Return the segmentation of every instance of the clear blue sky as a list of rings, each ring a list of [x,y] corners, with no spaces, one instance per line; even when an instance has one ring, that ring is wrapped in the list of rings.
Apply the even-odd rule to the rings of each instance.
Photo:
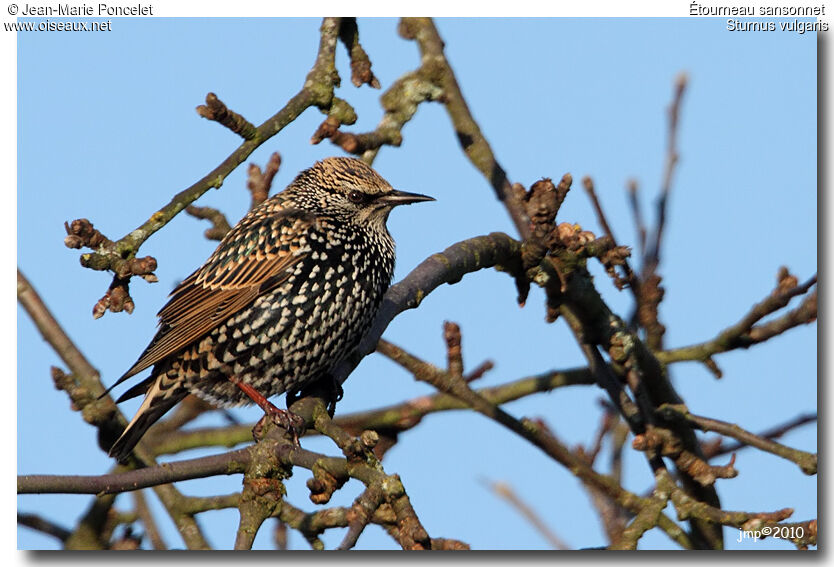
[[[525,184],[571,171],[576,182],[558,218],[600,232],[579,180],[591,174],[621,244],[636,243],[624,186],[630,178],[639,180],[646,218],[652,219],[663,167],[667,108],[678,72],[689,74],[678,140],[681,157],[671,198],[662,268],[667,295],[661,310],[669,347],[704,341],[738,319],[773,288],[778,267],[785,264],[803,281],[817,271],[816,35],[728,32],[722,19],[457,19],[437,21],[449,58],[470,108],[511,180]],[[136,311],[91,319],[92,306],[108,287],[110,276],[79,267],[79,252],[63,247],[64,221],[86,216],[111,239],[126,235],[179,191],[213,168],[239,144],[239,137],[193,112],[210,90],[256,125],[276,111],[300,88],[317,51],[319,19],[116,19],[110,33],[20,33],[18,41],[18,265],[109,385],[129,367],[154,333],[155,315],[174,284],[203,262],[215,246],[201,236],[207,224],[182,214],[140,249],[159,260],[159,283],[131,282]],[[383,462],[387,472],[400,474],[417,512],[432,537],[458,538],[480,549],[547,549],[547,544],[517,513],[485,487],[484,481],[506,481],[573,547],[599,546],[606,542],[587,495],[568,472],[495,424],[472,412],[434,415],[402,438]],[[506,275],[490,271],[467,276],[460,284],[437,289],[419,308],[396,319],[384,336],[438,365],[444,363],[443,320],[461,323],[465,363],[472,367],[489,358],[497,365],[478,385],[494,385],[539,372],[585,364],[564,322],[545,324],[542,293],[535,289],[524,310],[516,307],[513,284]],[[497,230],[515,234],[507,216],[482,177],[463,156],[442,105],[425,104],[405,129],[402,147],[383,149],[374,167],[396,187],[433,195],[438,202],[394,211],[389,226],[398,243],[397,280],[427,256],[459,240]],[[725,377],[718,382],[697,363],[674,366],[673,380],[692,411],[757,431],[817,408],[816,326],[796,329],[764,346],[716,357]],[[52,387],[48,366],[61,364],[21,309],[18,316],[18,473],[100,474],[113,464],[97,447],[95,430],[69,411],[67,396]],[[738,477],[718,484],[725,509],[766,511],[793,506],[797,521],[817,517],[817,477],[804,477],[793,464],[749,449],[737,454]],[[537,396],[506,407],[514,416],[543,417],[559,437],[571,443],[591,443],[598,426],[600,389],[582,386]],[[406,400],[432,391],[379,355],[371,355],[346,382],[340,414]],[[310,110],[247,160],[262,165],[275,150],[284,158],[274,186],[282,189],[299,170],[340,151],[328,143],[308,144],[323,115]],[[359,20],[360,37],[384,89],[420,63],[416,44],[397,37],[395,19]],[[351,131],[370,131],[380,119],[379,91],[351,86],[347,57],[340,45],[337,58],[343,85],[338,94],[356,107],[360,121]],[[89,496],[19,496],[19,511],[41,513],[70,529],[89,503]],[[244,214],[249,202],[243,166],[197,203],[221,208],[233,223]],[[230,549],[237,524],[236,510],[200,516],[212,545]],[[652,479],[643,456],[628,449],[626,487],[642,493]],[[187,495],[238,491],[240,476],[183,483]],[[631,295],[615,290],[600,269],[595,282],[613,308],[627,317]],[[288,484],[290,502],[310,511],[305,471],[299,469]],[[57,541],[20,527],[17,546],[26,549],[55,549]],[[394,541],[374,526],[360,537],[358,549],[394,548]],[[783,438],[790,446],[816,451],[816,427],[810,425]],[[779,540],[736,544],[737,531],[726,529],[728,548],[791,548]],[[671,542],[654,531],[641,542],[641,548],[666,548]],[[163,513],[164,536],[171,547],[183,545]],[[360,491],[357,485],[344,490],[334,504],[349,504]],[[236,410],[241,420],[256,421],[259,409]],[[304,440],[305,447],[334,453],[325,443]],[[333,530],[324,540],[335,547],[344,534]],[[269,547],[269,530],[262,531],[255,547]],[[292,548],[307,548],[299,534],[290,533]],[[204,416],[195,425],[219,424],[217,416]],[[139,402],[121,408],[130,416]]]

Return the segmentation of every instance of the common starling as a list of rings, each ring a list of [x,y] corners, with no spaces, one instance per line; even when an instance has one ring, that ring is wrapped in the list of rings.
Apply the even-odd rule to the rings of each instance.
[[[116,403],[145,394],[141,407],[108,453],[123,462],[148,428],[189,393],[225,407],[256,403],[274,408],[265,399],[284,392],[294,393],[331,371],[356,348],[370,326],[394,274],[395,244],[385,225],[388,215],[395,206],[434,199],[423,195],[394,190],[381,176],[360,160],[338,157],[325,159],[299,174],[288,187],[249,212],[224,238],[209,259],[175,288],[168,303],[159,311],[159,331],[138,360],[113,386],[152,366],[151,376],[128,390]]]

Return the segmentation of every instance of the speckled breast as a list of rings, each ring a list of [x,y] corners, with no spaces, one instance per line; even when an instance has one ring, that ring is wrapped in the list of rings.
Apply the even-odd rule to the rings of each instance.
[[[262,296],[209,333],[183,360],[187,389],[217,405],[230,406],[252,403],[250,399],[227,379],[232,375],[252,386],[266,397],[297,390],[331,370],[354,350],[369,328],[392,278],[394,265],[394,244],[388,233],[369,233],[352,227],[323,223],[320,230],[311,230],[305,235],[302,247],[308,251],[293,268],[292,275],[276,289]]]

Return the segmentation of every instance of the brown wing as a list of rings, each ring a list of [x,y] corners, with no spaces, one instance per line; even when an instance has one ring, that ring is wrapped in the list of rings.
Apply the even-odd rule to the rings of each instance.
[[[172,292],[170,301],[158,312],[161,330],[139,359],[117,383],[146,369],[201,338],[252,302],[260,295],[281,284],[291,275],[293,266],[307,254],[307,250],[299,244],[299,234],[306,232],[314,221],[311,215],[294,209],[277,209],[277,203],[272,211],[259,209],[246,217],[229,232],[204,266],[190,275]]]

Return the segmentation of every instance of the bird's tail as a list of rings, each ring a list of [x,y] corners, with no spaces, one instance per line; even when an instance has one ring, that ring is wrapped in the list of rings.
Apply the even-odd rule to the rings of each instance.
[[[180,386],[178,381],[171,383],[163,373],[151,384],[143,401],[137,412],[122,434],[115,442],[109,450],[109,455],[121,462],[126,461],[132,450],[150,426],[154,424],[157,420],[188,394],[188,390]]]

